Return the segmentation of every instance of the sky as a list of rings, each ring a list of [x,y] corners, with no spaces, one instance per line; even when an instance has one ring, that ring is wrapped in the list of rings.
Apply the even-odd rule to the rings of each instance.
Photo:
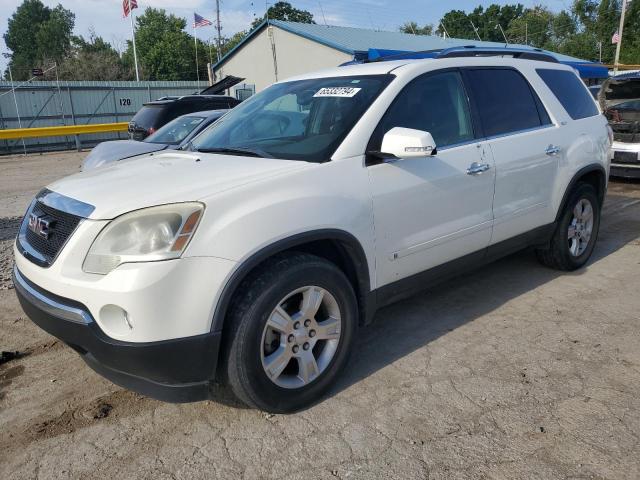
[[[541,3],[556,11],[569,8],[572,0],[536,0],[492,1],[486,2],[466,0],[453,1],[429,0],[288,0],[294,7],[312,12],[317,23],[394,31],[405,22],[414,21],[421,25],[429,23],[436,24],[443,14],[454,8],[469,11],[479,5],[521,3],[528,7]],[[122,18],[122,0],[42,0],[44,4],[51,7],[60,4],[75,13],[75,33],[87,37],[90,28],[119,50],[123,50],[131,34],[130,20]],[[229,36],[248,27],[255,17],[262,17],[268,4],[259,0],[221,0],[221,20],[223,36]],[[145,7],[162,8],[178,16],[188,19],[188,25],[191,25],[194,12],[210,20],[215,21],[215,0],[138,0],[139,10],[134,10],[135,14],[141,13]],[[9,17],[23,0],[0,0],[0,31],[5,34]],[[197,29],[198,38],[205,40],[215,37],[215,30],[212,26]],[[4,71],[7,61],[4,55],[0,55],[0,71]],[[4,40],[0,38],[0,53],[8,53]]]

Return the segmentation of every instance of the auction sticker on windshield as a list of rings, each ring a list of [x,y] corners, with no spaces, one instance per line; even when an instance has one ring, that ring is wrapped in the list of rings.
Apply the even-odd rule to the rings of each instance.
[[[337,97],[350,98],[355,96],[362,88],[348,87],[324,87],[314,94],[314,98],[317,97]]]

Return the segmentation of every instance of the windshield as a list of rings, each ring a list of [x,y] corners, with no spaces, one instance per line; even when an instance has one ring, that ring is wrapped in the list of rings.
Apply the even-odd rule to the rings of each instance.
[[[388,75],[350,77],[332,77],[288,82],[274,85],[245,101],[195,138],[192,145],[193,150],[268,157],[316,162],[328,161],[335,150],[357,121],[392,78]]]
[[[157,143],[175,145],[180,143],[200,124],[205,120],[203,117],[195,116],[182,116],[168,123],[146,138],[144,141],[150,143]]]

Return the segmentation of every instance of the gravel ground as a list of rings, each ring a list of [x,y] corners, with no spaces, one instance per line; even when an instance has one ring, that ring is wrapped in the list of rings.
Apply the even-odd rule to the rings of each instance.
[[[222,392],[219,401],[180,405],[162,403],[122,390],[90,371],[73,351],[37,328],[24,316],[12,291],[0,291],[0,350],[19,352],[18,359],[7,355],[0,359],[0,478],[224,478],[323,478],[538,479],[577,478],[640,479],[640,269],[640,183],[612,183],[607,197],[599,241],[592,262],[583,270],[566,275],[541,267],[530,252],[519,253],[379,312],[373,325],[362,330],[359,344],[347,372],[326,399],[296,415],[269,415],[234,405]],[[11,238],[32,195],[51,179],[75,171],[81,157],[74,153],[33,157],[0,158],[0,245],[3,287],[9,266]]]

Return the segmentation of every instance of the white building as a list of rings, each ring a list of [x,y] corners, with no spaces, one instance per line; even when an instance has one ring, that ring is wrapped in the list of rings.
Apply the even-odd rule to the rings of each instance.
[[[229,75],[244,78],[246,84],[255,85],[255,92],[262,90],[275,82],[289,77],[339,65],[357,58],[362,59],[367,57],[369,49],[378,49],[404,51],[413,51],[438,50],[466,45],[486,47],[505,47],[504,43],[487,42],[431,36],[406,34],[401,32],[379,31],[357,28],[309,24],[272,20],[264,22],[250,33],[234,48],[212,67],[215,82]],[[558,54],[554,54],[559,61],[582,66],[590,62]],[[525,45],[509,45],[514,47],[533,48]],[[590,78],[591,74],[583,76],[581,71],[582,78]],[[604,73],[606,78],[606,69],[601,69]]]

